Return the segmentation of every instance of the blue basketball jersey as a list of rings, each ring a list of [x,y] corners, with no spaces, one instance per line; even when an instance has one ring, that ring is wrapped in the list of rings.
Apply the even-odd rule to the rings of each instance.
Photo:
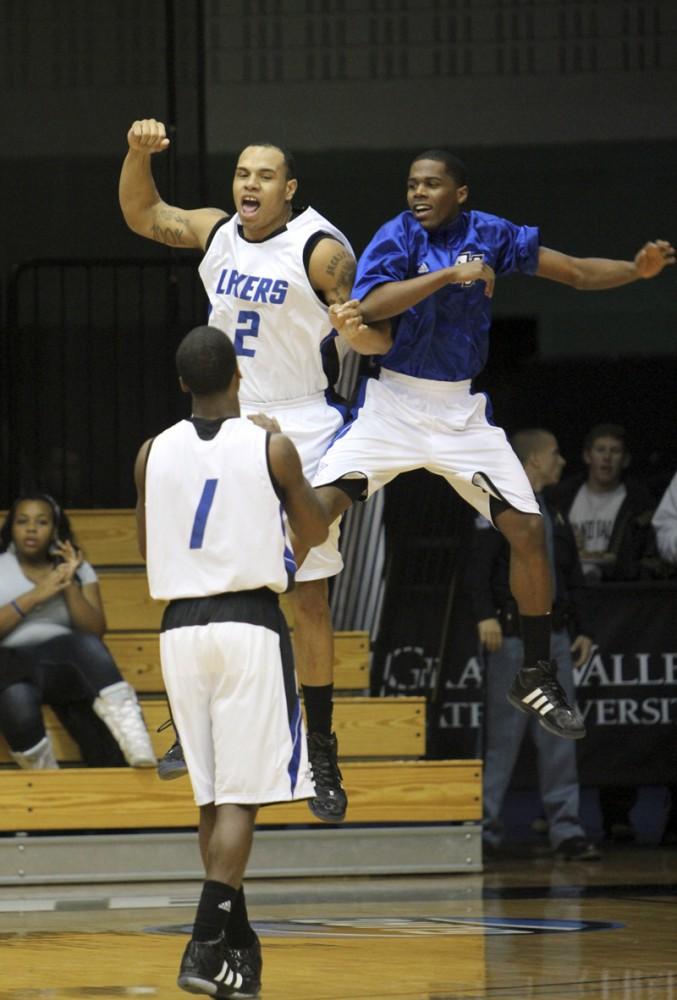
[[[432,232],[423,228],[410,211],[406,211],[383,225],[374,236],[359,260],[352,297],[363,300],[372,289],[387,282],[404,280],[445,267],[481,258],[500,276],[516,272],[534,274],[538,265],[539,233],[536,227],[518,226],[505,219],[477,211],[463,212],[450,224]],[[491,320],[491,301],[486,295],[483,281],[461,285],[447,285],[391,321],[395,344],[381,360],[382,367],[415,377],[446,381],[459,381],[474,378],[485,365],[488,353],[488,337]]]

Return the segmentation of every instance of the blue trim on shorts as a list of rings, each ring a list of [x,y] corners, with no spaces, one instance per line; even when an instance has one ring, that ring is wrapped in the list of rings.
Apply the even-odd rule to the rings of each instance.
[[[295,580],[295,575],[297,571],[297,565],[293,551],[286,541],[286,531],[284,519],[284,506],[280,502],[279,509],[281,528],[285,542],[283,554],[284,563],[288,578],[287,592],[293,589]]]
[[[481,391],[479,394],[484,396],[486,401],[485,410],[485,417],[488,424],[492,426],[497,426],[493,418],[493,405],[489,394],[485,391]],[[476,395],[475,391],[471,387],[471,395]]]
[[[290,732],[292,740],[292,752],[288,766],[288,771],[290,779],[290,789],[293,796],[298,780],[299,770],[300,764],[303,738],[302,717],[300,702],[297,696],[292,716],[290,720]]]

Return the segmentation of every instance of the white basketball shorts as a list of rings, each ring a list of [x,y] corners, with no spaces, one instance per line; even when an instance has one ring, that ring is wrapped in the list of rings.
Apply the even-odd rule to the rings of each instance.
[[[312,483],[317,471],[320,460],[344,423],[343,415],[339,409],[327,403],[324,393],[319,393],[311,397],[271,402],[270,407],[256,406],[241,401],[241,412],[245,416],[259,411],[277,419],[283,433],[289,436],[299,452],[305,477]],[[327,541],[310,551],[296,575],[297,582],[328,578],[337,574],[343,569],[343,561],[338,548],[341,522],[337,520],[331,527]]]
[[[173,717],[182,745],[197,805],[233,803],[245,805],[289,801],[313,797],[315,792],[308,764],[306,738],[287,633],[286,641],[270,628],[239,621],[216,622],[172,628],[160,634],[161,669]]]
[[[519,511],[540,514],[538,505],[523,467],[508,442],[504,431],[488,422],[486,416],[487,398],[483,393],[472,394],[470,381],[448,382],[421,379],[383,369],[380,378],[368,380],[364,402],[356,418],[337,438],[321,461],[312,485],[319,486],[331,483],[349,473],[362,473],[367,479],[369,496],[403,472],[424,468],[445,478],[458,494],[489,520],[491,494]]]

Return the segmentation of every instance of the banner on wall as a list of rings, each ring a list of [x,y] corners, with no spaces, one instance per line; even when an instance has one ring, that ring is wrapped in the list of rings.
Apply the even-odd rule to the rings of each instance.
[[[580,783],[592,785],[677,783],[677,583],[606,584],[589,588],[588,597],[596,644],[589,662],[574,671],[579,705],[586,721],[587,737],[577,743]],[[481,757],[483,714],[482,664],[476,642],[476,627],[467,603],[461,598],[455,604],[443,664],[431,651],[427,637],[409,645],[403,643],[387,652],[381,665],[381,694],[429,694],[428,751],[432,757]],[[527,784],[533,776],[528,766],[514,776],[517,783]],[[401,609],[398,632],[406,631],[404,619],[416,608]],[[410,634],[416,634],[414,617]]]

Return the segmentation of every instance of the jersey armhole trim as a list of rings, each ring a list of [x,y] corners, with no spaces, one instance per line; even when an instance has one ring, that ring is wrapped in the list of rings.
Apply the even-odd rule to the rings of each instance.
[[[223,218],[218,220],[213,227],[208,236],[205,245],[204,252],[204,256],[208,252],[209,248],[218,229],[230,220],[231,216],[227,215]]]
[[[329,307],[323,295],[314,288],[310,279],[309,270],[310,259],[314,250],[321,241],[325,239],[329,239],[343,245],[336,235],[326,232],[328,231],[320,230],[308,237],[303,249],[302,259],[304,268],[309,284],[318,300],[325,308]]]
[[[268,472],[273,489],[280,503],[283,503],[283,495],[279,484],[272,470],[270,459],[269,450],[271,435],[272,432],[266,432],[265,453]]]

